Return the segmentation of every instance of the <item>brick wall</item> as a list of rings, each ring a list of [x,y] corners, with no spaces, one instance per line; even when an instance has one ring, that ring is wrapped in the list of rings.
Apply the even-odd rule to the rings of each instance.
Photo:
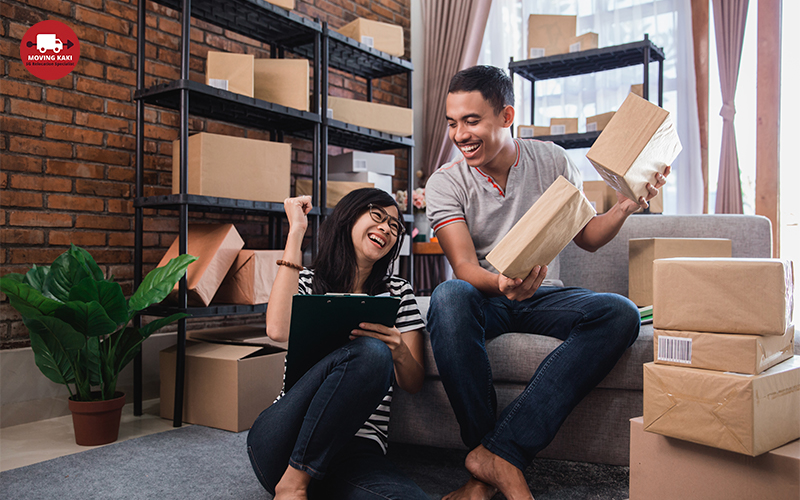
[[[106,273],[117,278],[128,295],[132,290],[133,270],[135,109],[137,0],[2,0],[0,28],[0,96],[3,113],[0,131],[0,273],[26,272],[32,264],[48,264],[73,243],[89,250]],[[70,26],[80,39],[81,57],[74,71],[60,80],[45,82],[29,74],[20,61],[19,43],[26,30],[37,22],[53,18]],[[338,28],[359,16],[404,26],[407,60],[410,46],[410,0],[296,0],[295,12]],[[180,13],[148,1],[146,59],[146,86],[172,80],[179,77]],[[171,193],[172,141],[178,138],[178,114],[170,110],[147,106],[145,116],[145,196]],[[269,46],[193,19],[191,37],[190,79],[204,82],[205,56],[209,50],[249,53],[269,58]],[[146,210],[144,230],[145,273],[155,266],[178,233],[175,213]],[[0,304],[0,350],[29,345],[27,331],[3,295]],[[268,223],[264,217],[205,215],[198,218],[232,220],[250,248],[268,248]],[[202,131],[268,140],[269,133],[190,116],[190,132]],[[398,76],[374,82],[374,101],[407,106],[406,76]],[[366,98],[366,81],[331,70],[332,95]],[[286,136],[293,147],[292,177],[310,175],[311,143]],[[399,149],[395,188],[405,188],[407,155]],[[251,317],[213,320],[214,325],[235,323]],[[330,148],[329,154],[341,153],[340,148]]]

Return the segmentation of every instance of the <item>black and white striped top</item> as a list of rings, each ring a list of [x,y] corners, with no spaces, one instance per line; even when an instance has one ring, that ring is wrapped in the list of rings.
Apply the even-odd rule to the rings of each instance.
[[[390,296],[399,297],[401,301],[395,326],[402,333],[423,328],[424,323],[419,311],[414,294],[408,281],[392,275],[389,279],[388,287]],[[393,390],[391,386],[386,395],[372,414],[357,432],[356,436],[376,441],[381,447],[384,453],[386,453],[390,412]],[[298,293],[302,295],[312,295],[312,284],[314,276],[313,270],[305,268],[300,274],[298,286]],[[281,396],[284,394],[282,389]]]

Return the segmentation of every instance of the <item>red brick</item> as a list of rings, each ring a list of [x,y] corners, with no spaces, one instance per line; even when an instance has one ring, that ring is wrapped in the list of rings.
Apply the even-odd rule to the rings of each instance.
[[[10,181],[11,188],[21,190],[30,190],[54,192],[70,192],[72,189],[72,181],[68,179],[46,176],[16,175],[12,175]]]
[[[0,94],[13,96],[31,100],[40,101],[42,97],[42,88],[38,86],[27,83],[5,79],[0,86]]]
[[[131,89],[127,87],[79,77],[76,86],[77,90],[87,93],[124,101],[130,101],[131,97]]]
[[[8,67],[7,72],[7,78],[13,80],[21,80],[28,81],[35,85],[40,85],[44,84],[53,87],[58,87],[67,89],[72,88],[72,76],[68,75],[58,80],[44,81],[30,74],[20,60],[16,59],[7,60]]]
[[[144,231],[154,231],[163,233],[168,232],[172,232],[177,233],[178,230],[178,221],[177,217],[172,217],[168,218],[145,218],[143,226]],[[168,235],[164,235],[168,238],[170,244],[178,234],[174,234],[170,239]]]
[[[137,20],[138,13],[136,8],[118,2],[106,1],[105,4],[105,11],[110,14],[130,21],[135,24]]]
[[[73,72],[75,74],[79,74],[95,78],[102,79],[105,77],[105,67],[103,64],[88,60],[89,59],[81,58]]]
[[[47,160],[46,173],[50,175],[90,178],[100,179],[104,177],[105,167],[101,165],[88,165],[83,163],[57,160]]]
[[[130,104],[113,101],[108,101],[106,108],[106,114],[113,116],[122,117],[131,120],[135,120],[136,116],[136,106]]]
[[[76,215],[76,220],[75,227],[78,228],[103,229],[118,230],[132,230],[132,218],[127,216],[124,217],[114,216],[80,215]]]
[[[106,38],[106,46],[115,49],[131,54],[137,54],[137,40],[127,35],[120,35],[109,33]],[[148,36],[147,38],[147,42],[152,42]]]
[[[134,267],[131,265],[110,265],[109,268],[109,275],[114,276],[115,280],[132,280],[134,276]]]
[[[109,199],[107,202],[108,207],[107,211],[111,213],[134,214],[134,209],[132,200],[116,199]]]
[[[38,208],[43,206],[43,198],[41,193],[37,193],[13,191],[6,191],[0,199],[0,205],[8,207],[21,207]]]
[[[133,167],[119,167],[109,166],[108,169],[107,176],[109,180],[122,181],[126,182],[131,183],[135,182],[135,171]]]
[[[178,130],[174,128],[168,128],[157,126],[145,124],[144,129],[144,137],[172,141],[178,138]]]
[[[170,65],[165,64],[158,62],[153,62],[147,65],[148,73],[167,80],[174,80],[180,78],[180,71],[177,67]]]
[[[133,125],[130,121],[116,118],[112,118],[102,115],[90,113],[76,112],[75,120],[75,124],[93,128],[117,132],[129,132]]]
[[[48,124],[45,130],[45,137],[49,139],[60,140],[95,145],[103,145],[103,132],[88,130],[84,128],[52,124]]]
[[[44,243],[44,233],[42,230],[22,229],[0,229],[0,241],[2,241],[3,245],[40,245]]]
[[[107,136],[107,146],[114,148],[131,150],[135,150],[135,138],[131,136],[114,134],[109,133]]]
[[[74,3],[86,6],[98,11],[102,9],[103,4],[103,0],[72,0]]]
[[[126,198],[130,197],[131,188],[129,184],[82,179],[76,180],[76,192],[79,194],[85,194],[97,196],[111,197],[120,198],[118,197]]]
[[[0,172],[0,188],[5,190],[8,186],[8,174],[3,172]]]
[[[182,29],[181,23],[176,21],[165,18],[158,18],[158,26],[159,30],[163,31],[169,34],[180,37]]]
[[[166,252],[166,249],[159,249],[157,250],[144,250],[142,255],[142,259],[143,263],[155,264],[151,269],[155,267],[161,260]]]
[[[72,216],[67,214],[38,212],[15,211],[9,213],[9,225],[13,226],[36,227],[72,227]]]
[[[9,303],[5,303],[0,306],[0,316],[6,320],[15,321],[21,321],[21,316]]]
[[[180,50],[180,36],[176,36],[165,32],[152,29],[146,29],[146,39],[157,46],[162,47],[166,47],[173,50]]]
[[[127,70],[109,66],[107,73],[107,80],[135,87],[136,83],[136,71]]]
[[[102,98],[94,97],[84,94],[79,94],[73,91],[69,92],[57,89],[47,89],[45,97],[48,103],[60,105],[89,111],[102,112],[104,107]]]
[[[217,122],[212,122],[207,122],[207,127],[206,131],[210,133],[218,134],[223,135],[228,135],[240,137],[245,137],[246,133],[246,130],[239,127]]]
[[[73,111],[69,109],[62,109],[37,103],[15,99],[10,99],[10,110],[9,114],[22,116],[50,121],[54,121],[66,123],[70,123],[72,120]]]
[[[135,245],[134,240],[134,236],[135,236],[133,232],[122,232],[116,233],[108,233],[108,246],[117,247],[129,247],[133,248]],[[143,237],[144,240],[144,234]]]
[[[70,4],[61,0],[27,0],[27,6],[36,7],[57,13],[63,16],[69,16],[71,9]]]
[[[102,232],[78,231],[56,231],[50,230],[48,237],[48,243],[51,245],[67,245],[74,244],[78,246],[104,246],[106,243],[106,233]]]
[[[100,29],[96,29],[89,26],[79,24],[72,27],[82,44],[91,42],[95,44],[102,45],[105,43],[105,31]]]
[[[9,116],[2,117],[1,128],[4,133],[17,134],[36,136],[41,136],[43,128],[42,123],[39,121],[28,120]]]
[[[83,196],[51,195],[48,198],[47,206],[49,209],[82,211],[90,211],[101,212],[104,208],[104,204],[102,199]]]
[[[91,60],[126,68],[135,68],[135,56],[131,54],[109,49],[105,47],[100,47],[90,44],[81,44],[81,59],[85,58]]]
[[[90,10],[78,5],[75,10],[75,19],[81,22],[100,27],[104,29],[127,35],[131,34],[131,24],[127,21],[105,14]]]
[[[65,248],[10,248],[7,259],[10,264],[24,264],[29,266],[33,264],[42,265],[49,265],[60,255],[67,249]]]
[[[131,154],[126,152],[114,151],[104,148],[99,148],[87,146],[76,145],[77,158],[85,160],[108,164],[119,165],[131,165]]]
[[[33,155],[52,157],[72,157],[72,145],[68,144],[41,140],[17,137],[13,136],[9,138],[9,151],[25,153]]]

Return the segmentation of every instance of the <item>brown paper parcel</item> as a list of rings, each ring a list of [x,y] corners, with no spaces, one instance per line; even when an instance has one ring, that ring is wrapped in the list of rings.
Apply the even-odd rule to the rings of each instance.
[[[305,59],[254,59],[254,97],[259,99],[304,111],[309,111],[309,62]]]
[[[241,250],[220,286],[213,300],[217,303],[254,305],[268,302],[271,290],[278,268],[276,261],[282,258],[283,250]]]
[[[644,424],[647,431],[752,456],[757,456],[800,437],[800,356],[795,356],[757,375],[748,375],[648,363],[644,364]]]
[[[581,192],[562,175],[550,186],[486,257],[487,261],[498,271],[508,277],[524,279],[536,265],[548,265],[581,230],[595,214],[595,210]]]
[[[243,246],[244,242],[232,224],[190,224],[188,230],[187,253],[199,258],[187,268],[187,300],[189,306],[208,306]],[[158,265],[163,266],[171,259],[178,256],[179,248],[179,238],[176,238]],[[179,282],[174,288],[169,297],[173,302],[177,300]]]
[[[341,199],[352,191],[363,188],[374,188],[374,183],[341,181],[329,181],[327,183],[327,191],[326,204],[328,208],[333,208]],[[311,179],[305,178],[298,178],[296,181],[296,196],[307,195],[312,196],[313,186]]]
[[[244,54],[209,51],[207,55],[205,83],[212,86],[250,97],[254,97],[254,54]],[[215,79],[219,82],[211,82]]]
[[[677,257],[725,257],[730,258],[732,254],[732,245],[731,240],[718,238],[634,238],[629,240],[629,286],[628,297],[638,306],[647,306],[653,304],[653,260]]]
[[[758,374],[793,356],[795,327],[791,325],[783,336],[764,335],[721,334],[717,333],[680,331],[654,329],[653,341],[654,351],[654,363],[748,374]]]
[[[632,200],[636,200],[647,195],[647,183],[656,184],[656,173],[663,173],[668,165],[673,162],[682,149],[676,128],[669,112],[633,94],[629,95],[605,127],[586,155],[597,171],[606,182]]]
[[[793,274],[791,262],[778,259],[671,258],[654,260],[653,289],[654,327],[659,329],[759,335],[783,335],[791,322],[793,306]]]
[[[594,207],[597,213],[603,213],[610,209],[615,204],[617,199],[615,190],[608,185],[605,181],[583,181],[583,191],[585,196]]]

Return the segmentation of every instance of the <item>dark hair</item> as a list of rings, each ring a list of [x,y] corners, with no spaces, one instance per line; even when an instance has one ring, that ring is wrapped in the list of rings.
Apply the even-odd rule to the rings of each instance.
[[[312,263],[314,274],[312,290],[313,294],[322,294],[330,292],[349,293],[354,291],[357,268],[356,256],[352,238],[352,229],[357,219],[366,212],[370,203],[384,208],[395,206],[402,219],[402,213],[394,198],[383,190],[372,188],[363,188],[352,191],[340,200],[331,214],[320,226],[318,252]],[[375,263],[370,274],[364,284],[364,292],[370,295],[376,295],[387,291],[387,280],[391,263],[398,257],[402,238],[398,237],[390,251]]]
[[[493,107],[496,115],[501,113],[504,108],[509,105],[514,106],[514,93],[512,80],[502,69],[492,66],[482,65],[464,69],[453,76],[448,89],[448,93],[479,91],[484,99]]]

